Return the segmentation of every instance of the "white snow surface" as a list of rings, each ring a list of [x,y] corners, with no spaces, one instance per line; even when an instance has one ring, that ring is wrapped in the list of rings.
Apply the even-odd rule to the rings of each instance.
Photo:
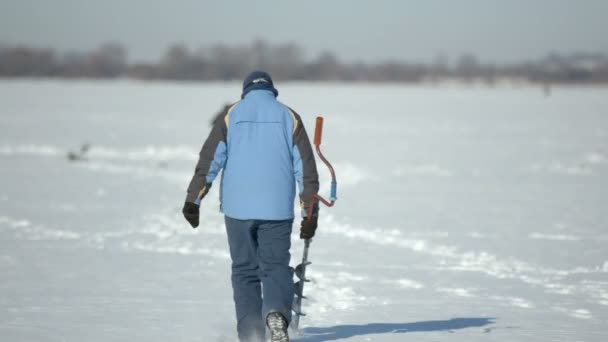
[[[337,171],[340,197],[333,209],[322,208],[318,233],[311,246],[306,296],[300,334],[293,341],[608,341],[608,88],[556,87],[548,98],[536,87],[467,88],[456,86],[411,86],[380,84],[333,84],[279,83],[280,99],[300,113],[311,135],[316,114],[325,116],[323,151]],[[239,83],[177,84],[123,81],[68,81],[0,80],[0,341],[234,341],[236,337],[230,278],[230,262],[216,184],[202,205],[201,227],[193,231],[181,216],[181,208],[199,150],[210,129],[210,120],[223,104],[240,98]],[[292,266],[298,264],[303,249],[295,224],[292,239]],[[68,162],[67,152],[77,152],[82,144],[91,144],[84,161]],[[318,159],[323,196],[329,193],[329,173]]]

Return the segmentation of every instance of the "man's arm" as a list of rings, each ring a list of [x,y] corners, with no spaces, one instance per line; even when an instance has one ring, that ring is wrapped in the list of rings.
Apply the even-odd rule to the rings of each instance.
[[[289,108],[294,118],[293,147],[293,158],[294,172],[299,189],[299,193],[302,212],[302,217],[307,217],[310,206],[313,205],[313,216],[317,216],[318,212],[318,201],[312,201],[312,196],[318,193],[319,187],[319,182],[314,153],[304,126],[300,116],[294,111]]]
[[[199,154],[199,159],[196,165],[194,174],[189,184],[187,191],[186,202],[194,203],[198,206],[209,190],[213,181],[220,171],[225,166],[227,151],[227,119],[230,111],[233,106],[229,106],[215,123]]]

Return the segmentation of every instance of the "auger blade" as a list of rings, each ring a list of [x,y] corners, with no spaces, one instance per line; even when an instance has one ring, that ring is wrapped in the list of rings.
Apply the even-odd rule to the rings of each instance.
[[[302,285],[300,281],[299,281],[294,284],[295,290],[295,295],[299,298],[306,299],[307,297],[303,295],[303,287],[300,285]]]
[[[307,262],[297,265],[295,269],[294,268],[294,272],[297,278],[306,282],[309,282],[309,280],[305,278],[305,270],[306,266],[310,265],[312,263],[308,261]]]

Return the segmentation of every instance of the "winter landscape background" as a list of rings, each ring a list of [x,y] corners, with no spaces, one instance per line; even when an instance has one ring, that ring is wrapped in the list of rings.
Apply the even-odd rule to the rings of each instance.
[[[548,97],[539,87],[502,85],[492,88],[479,86],[310,83],[278,83],[279,99],[301,113],[311,136],[316,114],[325,116],[323,150],[336,169],[339,185],[337,206],[321,211],[320,227],[311,247],[308,285],[300,341],[606,341],[608,330],[608,87],[554,87]],[[193,231],[181,216],[181,207],[200,147],[210,128],[210,121],[224,102],[239,100],[240,86],[238,82],[189,84],[147,83],[132,81],[40,81],[0,79],[0,341],[231,341],[235,338],[228,249],[215,186],[202,205],[201,227]],[[85,160],[71,163],[66,156],[84,143],[91,144]],[[303,244],[293,232],[292,264],[299,262]],[[328,171],[321,165],[323,196],[329,192]]]

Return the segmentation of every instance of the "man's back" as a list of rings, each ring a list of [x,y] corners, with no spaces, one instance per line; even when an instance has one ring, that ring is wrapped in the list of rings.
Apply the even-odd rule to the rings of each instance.
[[[184,212],[193,227],[198,226],[199,205],[209,190],[216,178],[223,169],[220,196],[222,210],[226,216],[236,219],[279,220],[294,219],[294,210],[295,184],[298,183],[300,202],[304,217],[312,205],[314,217],[318,207],[311,197],[318,192],[319,183],[313,151],[300,116],[292,110],[275,99],[278,94],[269,75],[258,71],[250,74],[245,80],[243,86],[242,100],[226,108],[226,112],[216,121],[201,150],[194,174],[188,187]]]
[[[294,141],[293,136],[297,123],[295,113],[277,100],[272,92],[267,90],[257,90],[250,92],[229,110],[225,119],[227,126],[227,156],[222,179],[221,197],[222,209],[227,216],[239,219],[253,219],[280,220],[293,218],[293,206],[295,194],[294,161]]]

